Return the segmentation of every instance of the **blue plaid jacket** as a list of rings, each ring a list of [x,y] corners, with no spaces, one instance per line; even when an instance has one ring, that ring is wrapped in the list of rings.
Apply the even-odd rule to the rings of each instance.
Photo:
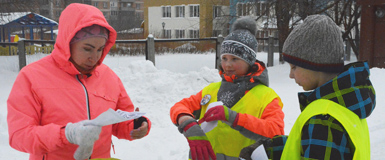
[[[301,112],[305,109],[308,104],[318,99],[327,99],[335,102],[347,108],[356,114],[362,119],[369,117],[375,107],[375,91],[369,79],[370,70],[367,62],[357,62],[346,65],[344,71],[336,77],[323,85],[310,92],[302,92],[298,93]],[[345,159],[352,159],[355,149],[347,133],[344,128],[336,119],[329,115],[317,115],[308,120],[302,130],[301,141],[302,146],[301,159],[307,160],[314,159],[330,159],[334,160]],[[280,159],[288,136],[282,135],[280,136],[275,136],[265,144],[267,153],[270,159]]]

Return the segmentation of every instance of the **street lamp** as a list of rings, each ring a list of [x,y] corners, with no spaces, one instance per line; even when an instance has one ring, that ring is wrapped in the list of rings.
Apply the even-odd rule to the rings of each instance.
[[[162,22],[163,34],[163,38],[165,38],[165,31],[164,26],[165,28],[165,22]]]

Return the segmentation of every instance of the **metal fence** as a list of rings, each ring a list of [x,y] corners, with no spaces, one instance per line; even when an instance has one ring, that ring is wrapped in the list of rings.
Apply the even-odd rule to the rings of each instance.
[[[19,59],[19,69],[21,70],[26,64],[26,55],[29,54],[40,53],[44,53],[48,54],[52,52],[55,41],[47,40],[19,40],[21,41],[10,43],[6,43],[0,42],[0,55],[18,55]],[[152,61],[155,66],[155,43],[160,42],[164,42],[168,43],[186,41],[184,42],[195,41],[215,41],[215,53],[216,51],[215,67],[217,67],[220,62],[220,48],[224,38],[220,35],[221,36],[209,38],[195,39],[156,39],[150,35],[147,39],[131,40],[117,40],[115,44],[128,44],[132,43],[143,44],[145,45],[145,54],[146,60]],[[276,38],[270,37],[268,38],[257,38],[257,40],[261,40],[268,41],[268,61],[267,66],[273,66],[274,40],[278,40]],[[40,44],[40,46],[36,46],[35,44]],[[30,46],[25,44],[30,43]],[[47,44],[53,44],[51,45],[45,45]]]

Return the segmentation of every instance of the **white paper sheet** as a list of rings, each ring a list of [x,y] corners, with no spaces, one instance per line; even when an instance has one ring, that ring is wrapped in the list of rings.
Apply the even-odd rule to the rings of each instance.
[[[251,156],[251,159],[254,160],[268,160],[268,158],[265,150],[263,144],[261,145],[254,150]]]
[[[217,126],[218,122],[219,121],[213,121],[209,122],[205,122],[201,123],[201,127],[204,132],[206,133],[210,131]],[[207,108],[206,112],[211,108],[219,105],[223,105],[224,104],[220,101],[216,102],[214,102],[209,104]]]
[[[101,114],[96,118],[87,122],[85,125],[89,125],[104,126],[122,122],[125,121],[138,118],[146,114],[142,112],[128,112],[120,110],[115,111],[111,108]]]

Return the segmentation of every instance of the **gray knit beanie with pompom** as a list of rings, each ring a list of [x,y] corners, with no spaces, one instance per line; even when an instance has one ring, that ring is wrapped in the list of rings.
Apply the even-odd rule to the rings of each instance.
[[[344,45],[342,37],[342,32],[332,19],[327,16],[323,15],[309,15],[304,21],[304,22],[293,29],[285,41],[283,47],[283,59],[291,64],[315,71],[325,72],[338,73],[342,71],[344,66]]]
[[[256,59],[256,53],[258,44],[256,39],[255,36],[256,30],[257,28],[255,20],[251,17],[243,17],[236,20],[233,25],[230,34],[226,37],[222,43],[220,52],[221,56],[225,54],[231,54],[240,58],[247,62],[249,65],[253,65],[255,63]]]

